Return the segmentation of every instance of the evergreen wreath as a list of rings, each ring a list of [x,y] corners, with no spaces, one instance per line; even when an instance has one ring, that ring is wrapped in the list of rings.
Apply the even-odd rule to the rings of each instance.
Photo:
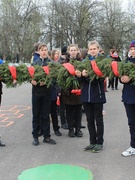
[[[100,56],[94,60],[90,61],[87,57],[84,62],[76,61],[78,60],[73,60],[71,59],[69,63],[66,63],[62,64],[49,62],[47,66],[42,67],[37,65],[28,67],[24,64],[22,64],[18,66],[11,65],[7,62],[3,64],[0,65],[0,78],[6,85],[6,87],[14,87],[13,80],[16,80],[18,86],[24,84],[22,83],[27,83],[32,81],[30,80],[35,80],[40,86],[40,82],[44,82],[47,86],[47,87],[51,86],[53,81],[57,82],[57,85],[63,89],[80,89],[80,85],[75,74],[75,70],[78,70],[82,72],[85,68],[91,81],[95,79],[109,77],[111,80],[111,78],[116,76],[120,78],[122,75],[126,75],[130,77],[132,81],[132,84],[135,85],[135,66],[133,63],[129,62],[125,63],[126,62],[119,62],[115,61],[114,62],[112,58],[105,58],[104,56]]]

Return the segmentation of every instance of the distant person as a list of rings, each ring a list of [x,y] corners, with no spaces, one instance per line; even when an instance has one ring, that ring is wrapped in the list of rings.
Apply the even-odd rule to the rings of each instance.
[[[126,151],[122,152],[122,155],[126,157],[127,156],[135,155],[135,86],[133,85],[132,84],[132,79],[128,77],[130,76],[124,75],[120,79],[123,84],[122,96],[122,100],[124,104],[128,120],[128,123],[130,135],[130,146]],[[130,62],[134,64],[135,64],[135,40],[134,40],[130,43],[130,47],[129,53],[130,51],[130,55],[127,59],[126,62]]]
[[[60,56],[58,60],[58,63],[62,64],[66,62],[67,48],[67,46],[63,46],[61,50],[61,52]]]
[[[53,82],[52,91],[51,106],[51,110],[50,112],[52,121],[53,129],[55,133],[55,135],[60,136],[62,136],[62,134],[59,129],[60,129],[60,126],[58,124],[58,118],[57,103],[56,105],[58,93],[60,91],[56,90],[60,88],[57,88],[56,84],[57,84],[54,80]],[[60,56],[60,52],[59,51],[55,49],[56,50],[52,50],[51,53],[51,60],[52,60],[57,63]]]
[[[114,77],[108,81],[110,81],[109,84],[109,88],[111,85],[111,89],[114,90],[115,87],[115,90],[118,90],[118,77]],[[111,49],[110,52],[110,56],[113,60],[114,61],[120,62],[121,60],[121,58],[120,58],[116,49]]]
[[[104,55],[105,53],[103,49],[100,49],[99,52],[101,55]]]
[[[38,42],[33,45],[34,46],[34,50],[31,60],[31,64],[38,59],[39,59],[40,55],[38,50],[38,46],[42,43]]]
[[[87,49],[82,49],[80,53],[81,53],[81,60],[85,59],[87,55],[88,51]]]
[[[107,87],[107,81],[108,77],[106,77],[104,81],[104,88],[105,92],[108,92]],[[105,53],[103,49],[100,49],[99,52],[99,54],[104,55],[105,55]]]
[[[59,93],[60,102],[59,111],[60,118],[61,124],[61,128],[66,129],[64,130],[68,130],[68,126],[67,122],[66,113],[65,105],[62,100],[61,97],[61,93]],[[67,46],[63,46],[61,50],[61,54],[57,62],[61,64],[62,64],[66,62],[67,50]]]
[[[59,50],[55,49],[56,50],[52,50],[51,53],[51,59],[55,61],[56,63],[58,61],[60,57],[60,53]]]

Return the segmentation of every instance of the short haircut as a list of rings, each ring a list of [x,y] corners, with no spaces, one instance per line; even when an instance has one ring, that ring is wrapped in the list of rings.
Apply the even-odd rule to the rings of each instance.
[[[35,44],[34,42],[33,48],[34,46],[34,51],[38,51],[38,47],[41,43],[40,42],[36,42]]]
[[[77,50],[79,50],[78,44],[71,44],[69,45],[67,50],[69,51],[71,47],[76,47]]]
[[[43,44],[40,43],[39,47],[38,45],[38,50],[43,49],[41,48],[46,47],[48,49],[46,44],[41,43]]]
[[[93,41],[88,42],[88,48],[89,50],[89,46],[94,45],[98,46],[97,47],[97,48],[101,48],[100,47],[99,43],[95,40]]]

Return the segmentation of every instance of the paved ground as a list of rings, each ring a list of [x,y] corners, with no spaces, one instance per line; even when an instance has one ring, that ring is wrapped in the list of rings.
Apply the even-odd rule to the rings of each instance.
[[[121,101],[121,93],[122,85],[119,85],[119,91],[113,91],[109,89],[107,93],[107,102],[105,106],[106,115],[104,117],[105,126],[104,143],[104,150],[100,153],[95,154],[90,152],[84,152],[83,149],[85,146],[89,144],[89,141],[87,128],[82,130],[85,135],[81,138],[70,138],[67,136],[68,130],[61,129],[63,136],[61,137],[56,137],[51,129],[53,139],[54,138],[57,142],[57,145],[48,145],[42,143],[42,136],[40,139],[40,145],[36,147],[32,145],[31,124],[31,120],[32,116],[31,111],[31,84],[25,84],[19,87],[11,89],[6,89],[4,86],[3,92],[4,92],[3,96],[1,109],[0,114],[0,133],[2,137],[2,140],[6,143],[6,147],[0,147],[0,180],[17,180],[18,175],[23,171],[30,168],[48,164],[68,164],[82,167],[88,169],[92,171],[94,176],[94,180],[135,180],[135,156],[130,157],[126,158],[121,156],[122,151],[129,147],[129,141],[130,139],[128,129],[127,120],[122,102]],[[85,115],[83,115],[83,125],[86,125]]]

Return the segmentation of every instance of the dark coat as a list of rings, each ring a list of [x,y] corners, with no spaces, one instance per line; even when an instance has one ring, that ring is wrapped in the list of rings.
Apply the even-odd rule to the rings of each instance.
[[[81,79],[82,83],[82,87],[81,100],[83,102],[98,103],[105,103],[106,101],[105,93],[104,88],[104,79],[98,78],[100,79],[96,79],[91,82],[90,83],[90,79],[87,77],[88,78],[82,77]]]
[[[61,93],[61,100],[64,104],[71,105],[76,105],[81,104],[81,102],[80,95],[76,95],[71,93],[72,88],[71,90],[64,90],[66,91],[62,90]]]
[[[71,87],[70,89],[66,90],[61,90],[61,97],[60,98],[63,103],[69,105],[77,105],[81,104],[81,100],[80,97],[82,96],[73,94],[72,95],[71,90],[74,88]],[[71,60],[69,57],[65,60],[68,62]],[[74,59],[75,61],[77,60],[75,59]],[[73,62],[73,59],[72,60]]]
[[[57,97],[60,92],[60,88],[57,87],[56,82],[54,79],[52,83],[53,84],[52,87],[52,94],[51,99],[52,101],[57,99]]]
[[[47,88],[47,86],[45,85],[41,86],[37,85],[36,86],[32,85],[32,93],[37,96],[45,96],[43,95],[50,97],[51,97],[52,91],[52,87]],[[33,61],[33,65],[46,66],[47,66],[48,61],[49,62],[52,62],[52,59],[51,61],[48,57],[44,59],[38,58],[40,59],[37,59],[34,63]]]
[[[96,103],[106,103],[106,100],[104,86],[104,80],[103,78],[95,79],[91,82],[90,83],[90,78],[88,77],[84,78],[86,77],[80,77],[82,78],[78,78],[78,79],[82,85],[81,101],[83,102]],[[87,59],[89,59],[91,61],[95,59],[96,58],[88,54],[86,58],[86,59],[83,60],[83,62]],[[97,56],[101,56],[100,54]],[[102,56],[104,57],[103,54]]]
[[[135,104],[135,86],[133,85],[132,84],[132,79],[130,82],[126,83],[125,82],[123,87],[122,94],[122,100],[124,103],[131,104]],[[127,62],[133,62],[135,65],[135,58],[130,57],[130,58],[125,61]]]
[[[40,54],[35,52],[33,56],[33,62],[40,58]]]

